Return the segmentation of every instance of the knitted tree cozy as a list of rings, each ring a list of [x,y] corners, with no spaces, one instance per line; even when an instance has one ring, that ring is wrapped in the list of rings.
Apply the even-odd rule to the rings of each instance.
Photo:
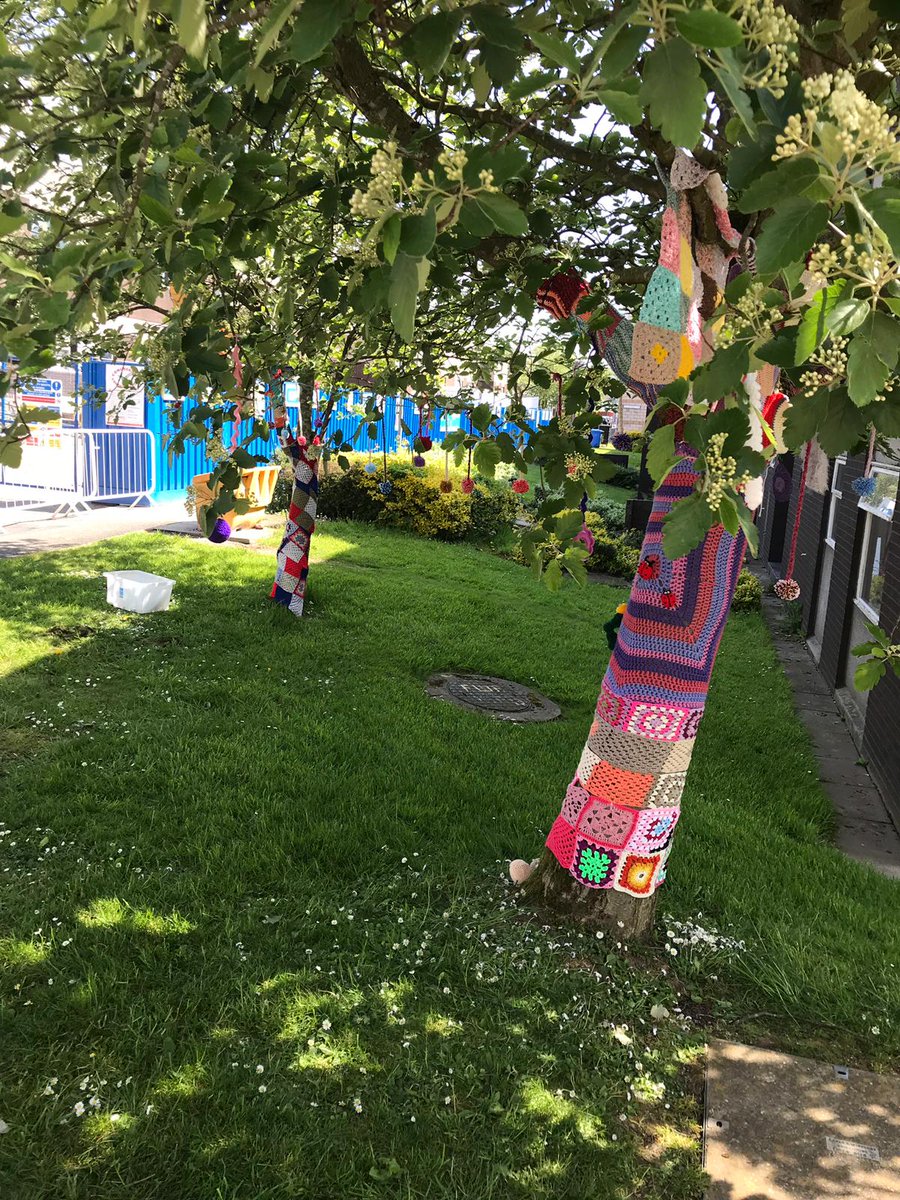
[[[714,526],[695,550],[679,560],[669,560],[662,549],[662,521],[677,500],[690,494],[697,479],[692,449],[681,445],[682,457],[657,490],[640,557],[640,562],[601,689],[595,715],[579,764],[546,842],[549,850],[529,884],[550,902],[587,917],[626,918],[626,933],[643,933],[652,918],[652,904],[634,907],[630,898],[650,898],[664,880],[690,758],[703,713],[711,672],[745,551],[744,535],[731,536],[721,525]],[[721,294],[739,241],[726,213],[723,183],[686,155],[678,151],[668,184],[659,263],[651,279],[636,323],[609,309],[613,322],[591,335],[596,349],[632,391],[652,405],[661,385],[687,375],[712,353],[712,335],[707,325]],[[586,326],[590,314],[575,312],[588,287],[571,273],[546,281],[537,300],[558,319],[573,317]],[[689,190],[702,187],[711,202],[721,242],[705,245],[694,236]],[[764,397],[774,389],[773,377],[746,379],[750,392]],[[762,427],[753,432],[761,445]]]
[[[287,608],[294,616],[302,617],[309,566],[309,549],[315,526],[318,492],[318,459],[306,453],[306,438],[295,438],[282,415],[275,418],[282,448],[293,462],[294,484],[284,534],[276,555],[277,570],[270,597]]]

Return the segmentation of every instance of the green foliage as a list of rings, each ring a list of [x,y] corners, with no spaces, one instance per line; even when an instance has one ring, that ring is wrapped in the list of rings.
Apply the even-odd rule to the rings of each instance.
[[[762,597],[762,587],[756,576],[744,567],[739,574],[731,608],[732,612],[757,612],[761,609]]]
[[[320,518],[349,519],[378,523],[442,541],[470,540],[488,544],[510,529],[517,511],[515,496],[506,485],[492,485],[486,480],[478,481],[471,495],[462,494],[457,481],[449,494],[442,493],[436,479],[425,476],[407,466],[392,463],[388,475],[393,488],[387,497],[379,492],[382,473],[369,474],[359,465],[352,466],[348,471],[328,474],[320,478],[318,511]]]

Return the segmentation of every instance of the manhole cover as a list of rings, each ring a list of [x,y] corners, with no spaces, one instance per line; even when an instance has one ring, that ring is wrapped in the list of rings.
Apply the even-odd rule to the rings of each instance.
[[[518,683],[500,678],[480,675],[437,674],[428,681],[427,690],[432,697],[446,700],[470,711],[475,711],[503,720],[521,722],[553,720],[560,715],[560,708],[546,697]]]

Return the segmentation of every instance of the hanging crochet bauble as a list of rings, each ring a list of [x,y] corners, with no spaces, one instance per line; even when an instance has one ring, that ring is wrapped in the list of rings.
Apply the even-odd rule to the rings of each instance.
[[[511,486],[513,492],[520,495],[527,494],[530,490],[530,484],[525,478],[519,478],[512,481]]]
[[[615,433],[611,439],[613,448],[619,451],[630,451],[632,442],[632,438],[630,434],[626,433]]]
[[[378,485],[378,490],[382,496],[387,496],[391,494],[393,490],[393,485],[391,481],[387,480],[382,480]]]
[[[208,534],[208,540],[214,543],[219,544],[226,542],[230,537],[232,533],[232,529],[228,521],[220,517],[216,521],[211,532]]]
[[[774,588],[775,594],[783,601],[790,602],[799,598],[801,591],[799,584],[792,578],[783,578],[776,581]]]
[[[463,493],[469,496],[473,491],[475,486],[474,481],[471,477],[463,479],[460,486]]]
[[[375,474],[378,468],[374,462],[369,462],[365,464],[364,469],[365,473],[370,474]]]
[[[425,467],[426,461],[424,457],[419,454],[414,455],[412,460],[413,466],[418,468]]]
[[[448,479],[440,480],[439,488],[442,493],[447,494],[453,492],[453,485],[452,481]]]
[[[862,476],[855,479],[851,482],[851,486],[854,491],[860,498],[867,499],[871,498],[875,494],[876,488],[876,479],[872,476]]]
[[[524,884],[533,872],[533,865],[521,859],[511,860],[508,868],[511,881],[518,885]]]
[[[425,434],[420,434],[418,440],[423,451],[429,451],[432,447],[432,441],[431,437]]]

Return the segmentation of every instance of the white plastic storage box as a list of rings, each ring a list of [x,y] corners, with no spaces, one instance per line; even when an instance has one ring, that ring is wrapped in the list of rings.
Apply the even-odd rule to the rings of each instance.
[[[107,602],[115,607],[139,613],[146,613],[166,610],[169,606],[175,581],[161,576],[139,570],[124,570],[104,572],[107,583]]]

